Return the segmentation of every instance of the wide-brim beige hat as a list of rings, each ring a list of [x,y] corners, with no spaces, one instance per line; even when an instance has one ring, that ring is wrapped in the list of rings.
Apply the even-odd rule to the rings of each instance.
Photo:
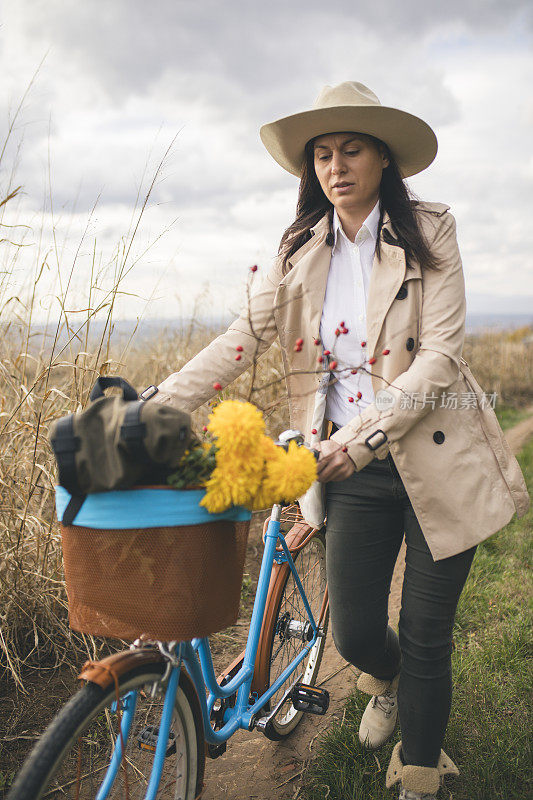
[[[282,167],[300,178],[303,165],[305,145],[312,138],[329,133],[346,132],[366,133],[378,138],[388,145],[404,178],[411,176],[427,168],[435,158],[438,148],[436,135],[430,126],[421,119],[409,113],[392,107],[382,106],[376,95],[361,82],[347,81],[333,87],[325,86],[320,93],[312,109],[285,117],[264,125],[260,129],[261,138],[267,150]]]

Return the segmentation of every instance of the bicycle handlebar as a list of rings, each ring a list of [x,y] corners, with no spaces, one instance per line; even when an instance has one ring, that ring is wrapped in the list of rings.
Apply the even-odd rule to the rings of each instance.
[[[312,452],[317,462],[321,454],[312,448],[311,446],[304,441],[304,436],[299,430],[289,429],[282,432],[279,436],[278,441],[274,444],[281,447],[287,452],[290,441],[296,441],[298,446],[304,446]]]

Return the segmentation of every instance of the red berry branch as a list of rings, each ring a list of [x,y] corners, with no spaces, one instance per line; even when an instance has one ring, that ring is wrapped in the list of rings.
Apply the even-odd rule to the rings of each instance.
[[[393,383],[369,368],[377,364],[380,356],[388,356],[391,351],[386,347],[370,358],[362,358],[361,363],[356,365],[343,363],[335,353],[325,347],[320,334],[311,339],[314,346],[320,349],[316,356],[316,362],[307,364],[302,362],[313,361],[309,354],[296,362],[301,366],[259,386],[254,385],[257,372],[257,359],[264,346],[264,334],[273,323],[275,312],[292,301],[288,300],[281,302],[267,314],[256,317],[252,312],[252,295],[250,291],[254,275],[259,270],[256,264],[249,267],[250,278],[247,282],[248,304],[248,322],[251,333],[256,342],[255,350],[246,346],[247,363],[250,356],[251,366],[250,382],[246,400],[251,401],[255,394],[278,384],[292,374],[305,375],[327,374],[329,386],[341,379],[343,375],[354,375],[364,373],[379,379],[389,386],[394,386]],[[351,333],[343,318],[333,330],[335,342],[342,335]],[[295,353],[303,352],[304,339],[300,337],[294,340],[293,349]],[[242,357],[243,347],[239,344],[235,349],[234,360],[246,366]],[[357,404],[362,397],[362,393],[358,392],[346,399],[351,404]],[[222,385],[218,381],[212,385],[216,392],[221,391]],[[266,406],[271,410],[280,400],[274,399]],[[367,348],[367,341],[360,341],[360,348]],[[314,386],[308,393],[315,392]],[[316,436],[316,428],[312,433]]]

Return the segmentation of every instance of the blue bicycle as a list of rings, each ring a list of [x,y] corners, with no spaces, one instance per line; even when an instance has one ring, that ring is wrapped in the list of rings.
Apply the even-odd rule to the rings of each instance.
[[[269,739],[280,739],[293,731],[305,712],[324,714],[329,704],[328,692],[316,686],[329,618],[324,534],[303,523],[297,506],[274,506],[265,527],[263,556],[245,651],[216,678],[208,638],[182,642],[136,641],[129,649],[85,666],[79,677],[87,682],[63,707],[30,753],[8,794],[8,800],[42,800],[50,798],[71,798],[75,800],[194,800],[202,795],[205,756],[216,758],[225,751],[227,741],[238,729],[259,730]],[[284,435],[284,444],[292,438],[304,438],[292,430]]]

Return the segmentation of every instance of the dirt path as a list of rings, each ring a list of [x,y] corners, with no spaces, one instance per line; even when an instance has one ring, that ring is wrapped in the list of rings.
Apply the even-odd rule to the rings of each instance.
[[[330,691],[331,700],[328,713],[323,717],[306,715],[294,733],[282,742],[269,742],[261,733],[240,731],[232,737],[226,753],[215,761],[208,760],[206,767],[206,787],[202,800],[288,800],[296,796],[305,764],[313,755],[313,747],[316,737],[329,727],[332,719],[342,717],[343,707],[354,686],[357,670],[342,659],[335,649],[330,633],[328,634],[324,656],[320,671],[319,683]],[[397,627],[399,616],[405,559],[405,539],[398,556],[392,580],[389,601],[389,619],[392,626]],[[533,434],[533,406],[528,409],[530,416],[506,432],[506,437],[513,453],[517,453]]]
[[[529,416],[504,433],[512,452],[517,454],[531,436],[533,436],[533,406],[529,406],[526,410]]]

